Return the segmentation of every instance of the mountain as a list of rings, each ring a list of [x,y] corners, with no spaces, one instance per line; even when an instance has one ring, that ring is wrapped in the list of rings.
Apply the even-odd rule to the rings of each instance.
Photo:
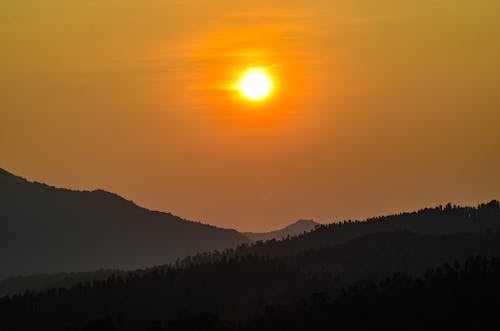
[[[426,309],[425,297],[436,295],[437,300],[442,294],[462,296],[465,290],[487,282],[489,286],[482,288],[485,299],[497,301],[492,307],[497,307],[500,291],[488,292],[488,287],[499,283],[500,262],[497,258],[490,276],[480,271],[490,267],[488,260],[500,256],[500,232],[464,235],[425,235],[396,231],[365,236],[344,244],[301,253],[293,257],[271,259],[255,256],[236,257],[226,256],[214,262],[188,265],[181,268],[170,266],[112,276],[107,279],[83,283],[66,288],[50,289],[39,292],[28,291],[16,296],[0,298],[0,329],[15,330],[222,330],[211,326],[210,319],[190,327],[165,326],[166,321],[179,318],[184,322],[194,323],[199,320],[191,315],[213,316],[229,326],[235,326],[261,314],[267,314],[280,307],[306,304],[306,308],[314,304],[320,313],[327,297],[343,300],[346,294],[353,291],[364,296],[349,309],[349,314],[355,314],[357,304],[367,303],[365,309],[359,313],[364,315],[377,307],[378,297],[370,295],[373,285],[367,285],[393,275],[403,281],[415,277],[413,293],[420,296],[423,301],[414,308]],[[385,313],[389,314],[399,305],[412,304],[412,301],[399,301],[399,287],[408,285],[405,281],[392,288],[385,280],[381,289],[387,288],[395,306],[387,305]],[[429,277],[435,278],[436,284],[443,292],[428,292],[418,287]],[[467,269],[473,268],[478,272],[473,279],[463,275],[462,266]],[[467,305],[471,308],[483,300],[466,300],[466,295],[459,305]],[[288,321],[268,320],[278,324],[272,329],[294,330],[293,326],[280,329],[279,324]],[[468,259],[469,255],[482,255],[488,259]],[[107,328],[88,324],[108,322]],[[304,319],[308,316],[294,316],[292,309],[289,317]],[[311,330],[304,325],[296,330]],[[250,330],[266,330],[267,328],[254,327]],[[309,297],[316,298],[315,302],[308,302]],[[161,320],[162,328],[154,325]],[[464,283],[455,288],[459,280]],[[451,285],[455,293],[448,291]]]
[[[500,230],[500,204],[498,200],[493,200],[487,203],[482,203],[475,207],[453,205],[449,203],[447,205],[421,209],[417,211],[370,218],[363,221],[355,221],[349,220],[341,222],[315,226],[314,230],[295,237],[279,240],[257,241],[250,245],[242,244],[230,254],[242,256],[250,254],[254,255],[276,257],[291,256],[302,251],[341,244],[360,237],[381,232],[408,231],[418,234],[429,235],[462,234],[471,234],[486,233]],[[190,258],[191,261],[206,261],[207,255],[201,254]]]
[[[314,230],[319,224],[311,220],[300,220],[291,224],[284,228],[277,230],[269,232],[260,233],[256,233],[248,232],[244,233],[247,237],[254,241],[263,241],[275,239],[278,240],[285,238],[295,236]]]
[[[449,205],[358,221],[317,226],[313,231],[280,240],[258,241],[222,251],[199,253],[171,264],[129,272],[103,270],[92,273],[77,273],[13,278],[0,283],[0,292],[21,294],[0,298],[0,329],[11,330],[235,330],[265,330],[270,329],[305,330],[326,329],[343,321],[344,330],[364,316],[377,319],[378,325],[385,325],[388,314],[406,312],[411,305],[411,316],[424,316],[435,322],[439,320],[441,306],[449,309],[448,316],[459,308],[462,314],[474,312],[468,319],[475,322],[488,307],[497,307],[500,299],[498,276],[500,272],[500,204],[495,200],[473,207],[462,207]],[[397,320],[391,329],[400,327],[402,320]],[[428,301],[435,306],[428,310]]]
[[[80,283],[103,281],[111,277],[126,279],[133,277],[147,277],[159,273],[164,276],[171,273],[171,277],[179,277],[189,279],[181,285],[180,280],[176,281],[177,290],[184,286],[186,292],[204,284],[204,279],[216,279],[223,280],[217,286],[205,290],[210,297],[216,297],[219,293],[248,291],[254,295],[265,298],[269,290],[272,297],[273,291],[262,286],[266,280],[256,282],[256,273],[260,273],[262,269],[271,268],[277,263],[285,268],[286,274],[299,270],[302,274],[297,277],[305,282],[310,275],[330,275],[335,279],[335,283],[352,284],[362,280],[379,280],[393,273],[400,272],[413,275],[417,275],[428,268],[452,261],[464,261],[468,256],[500,257],[500,231],[488,233],[444,235],[424,235],[403,231],[395,231],[370,234],[353,239],[345,243],[302,251],[293,255],[276,258],[260,257],[256,255],[234,255],[232,249],[225,253],[215,252],[203,262],[192,259],[177,265],[165,265],[137,271],[101,270],[91,272],[20,276],[0,281],[0,296],[22,293],[27,290],[34,291],[47,290],[53,288],[70,288]],[[238,277],[251,277],[255,276],[251,285],[248,281],[238,282]],[[248,268],[248,263],[256,264],[245,271],[249,275],[238,275]],[[244,294],[234,297],[242,303]],[[308,285],[301,285],[301,291],[306,291]],[[285,284],[274,284],[275,287],[286,287]]]
[[[91,191],[79,191],[57,188],[36,182],[30,182],[0,168],[0,262],[0,278],[23,274],[94,270],[104,268],[134,269],[171,262],[178,258],[204,251],[221,250],[248,242],[248,238],[235,230],[225,229],[186,220],[171,214],[145,209],[115,194],[101,190]]]
[[[184,269],[199,265],[201,270],[234,259],[244,259],[249,256],[276,259],[290,267],[316,274],[328,272],[347,281],[366,278],[382,277],[392,272],[400,271],[414,273],[427,267],[456,259],[463,259],[470,255],[500,256],[500,207],[498,201],[494,200],[474,207],[443,206],[427,208],[415,212],[372,218],[362,222],[349,221],[327,225],[319,225],[313,231],[280,240],[259,241],[229,249],[225,251],[204,252],[179,260],[174,264],[141,271],[140,274],[172,267]],[[103,280],[112,274],[126,277],[126,272],[114,270],[102,270],[92,273],[69,273],[10,278],[0,282],[0,295],[18,293],[28,289],[35,290],[56,287],[70,287],[82,281]],[[204,282],[200,278],[194,282]],[[226,277],[221,274],[217,277]]]

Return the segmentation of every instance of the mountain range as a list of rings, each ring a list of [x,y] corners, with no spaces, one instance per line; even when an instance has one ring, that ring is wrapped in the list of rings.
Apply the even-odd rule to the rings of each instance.
[[[101,190],[89,191],[79,191],[57,188],[36,182],[31,182],[0,169],[0,262],[0,278],[22,274],[45,273],[68,271],[84,271],[105,268],[133,269],[171,262],[178,258],[204,251],[219,250],[250,242],[248,238],[237,231],[186,220],[169,213],[147,210],[115,194]]]
[[[149,210],[141,207],[113,193],[101,190],[87,191],[78,191],[54,187],[41,183],[29,181],[0,168],[0,258],[2,262],[0,266],[0,279],[11,276],[60,272],[79,272],[100,269],[135,269],[173,262],[177,259],[205,251],[222,250],[253,241],[279,239],[300,234],[311,230],[318,224],[313,221],[300,220],[282,229],[266,233],[241,233],[232,229],[227,229],[187,220],[169,213]]]
[[[494,200],[474,207],[442,206],[359,221],[350,221],[318,226],[312,231],[279,240],[258,241],[225,250],[199,253],[173,263],[130,272],[105,270],[94,273],[78,273],[14,278],[0,284],[0,293],[9,295],[0,298],[0,329],[11,330],[226,330],[323,330],[333,328],[343,330],[381,329],[391,324],[390,330],[432,328],[437,325],[444,329],[451,325],[456,329],[489,329],[498,323],[496,308],[500,297],[500,203]],[[414,327],[416,313],[424,319]]]

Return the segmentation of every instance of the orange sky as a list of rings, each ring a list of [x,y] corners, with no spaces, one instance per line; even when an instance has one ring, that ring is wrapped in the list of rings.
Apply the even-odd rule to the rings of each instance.
[[[30,179],[75,189],[104,188],[145,206],[216,225],[251,231],[275,229],[303,217],[323,222],[383,214],[449,202],[470,204],[499,197],[500,189],[500,2],[491,0],[398,1],[394,0],[266,1],[207,1],[107,0],[95,1],[28,0],[0,2],[0,167]],[[263,102],[251,103],[229,88],[247,67],[264,66],[272,74],[276,87],[271,97]]]

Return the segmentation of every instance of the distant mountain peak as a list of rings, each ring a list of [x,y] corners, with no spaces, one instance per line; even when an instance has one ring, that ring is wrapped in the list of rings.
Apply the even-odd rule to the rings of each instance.
[[[300,225],[312,225],[314,226],[320,224],[311,219],[301,219],[291,224],[286,227],[287,228]]]
[[[277,239],[278,240],[290,236],[292,237],[300,234],[314,230],[318,223],[313,220],[301,219],[281,229],[269,232],[259,233],[254,233],[250,232],[244,233],[247,237],[254,241],[265,240]]]

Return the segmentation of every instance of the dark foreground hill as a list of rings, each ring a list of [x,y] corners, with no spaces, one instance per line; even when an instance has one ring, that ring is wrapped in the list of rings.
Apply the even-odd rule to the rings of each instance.
[[[60,288],[28,292],[0,299],[0,329],[9,330],[321,330],[334,328],[340,330],[360,330],[369,327],[379,329],[428,329],[466,326],[473,329],[480,329],[494,322],[497,314],[491,310],[500,303],[498,280],[500,265],[496,258],[500,256],[499,205],[497,200],[474,208],[446,206],[369,220],[365,222],[350,222],[320,227],[309,233],[280,241],[273,240],[210,253],[198,254],[172,264],[127,273],[103,271],[95,277],[76,274],[59,281]],[[427,267],[435,268],[446,262],[442,267],[426,272]],[[76,284],[85,278],[94,280]],[[481,258],[466,259],[470,256],[481,256]]]
[[[56,188],[41,183],[31,182],[0,169],[0,278],[21,274],[56,272],[61,271],[80,271],[110,268],[131,269],[167,263],[178,258],[204,251],[232,247],[250,240],[235,230],[229,230],[185,220],[171,214],[144,209],[114,194],[100,190],[94,191],[78,191]]]
[[[380,282],[345,288],[340,295],[332,299],[324,292],[315,293],[308,298],[290,303],[269,306],[262,310],[251,320],[233,324],[221,321],[217,316],[204,315],[180,316],[170,320],[154,324],[156,330],[169,330],[173,328],[187,330],[195,330],[202,325],[209,325],[211,330],[265,331],[270,330],[307,331],[340,330],[406,330],[410,331],[431,330],[496,330],[500,324],[498,309],[500,302],[500,258],[489,259],[474,257],[462,263],[446,264],[429,270],[419,278],[397,273]]]
[[[396,271],[414,272],[426,267],[457,258],[478,254],[489,256],[497,256],[498,250],[496,244],[499,239],[496,234],[500,225],[500,207],[497,200],[474,207],[447,206],[423,209],[419,211],[368,219],[363,222],[348,221],[334,224],[317,226],[313,231],[295,237],[241,245],[235,249],[200,253],[176,261],[175,266],[183,268],[198,264],[209,264],[249,255],[276,258],[295,263],[296,267],[332,272],[350,280],[361,278],[380,277]],[[10,278],[0,282],[0,295],[22,292],[27,289],[37,290],[55,287],[69,287],[81,281],[100,280],[104,279],[112,273],[123,275],[123,272],[109,270],[92,273],[71,273]]]
[[[10,278],[0,282],[0,296],[10,294],[21,293],[27,290],[44,290],[52,288],[70,288],[81,282],[103,281],[112,276],[126,278],[132,275],[137,276],[180,269],[195,283],[204,286],[208,271],[223,281],[227,276],[217,267],[228,263],[235,268],[243,267],[247,260],[258,260],[268,267],[270,262],[277,263],[291,270],[299,270],[309,275],[330,275],[343,284],[351,284],[359,281],[378,280],[396,272],[402,272],[414,275],[426,269],[449,261],[462,260],[473,255],[492,257],[500,256],[500,232],[477,234],[435,235],[424,235],[401,231],[394,232],[384,232],[363,236],[341,244],[303,251],[294,255],[278,258],[271,258],[255,255],[235,255],[234,251],[206,254],[204,262],[190,259],[186,259],[176,265],[168,265],[130,272],[115,270],[102,270],[93,272],[38,275]],[[207,289],[215,291],[209,296],[216,296],[218,291],[222,293],[226,291],[225,285],[234,286],[240,281],[235,278],[234,283],[224,281],[215,288]],[[255,293],[259,293],[259,282],[252,282],[241,281],[241,285]],[[187,283],[186,286],[199,286]],[[252,289],[252,284],[258,287]],[[252,269],[248,269],[251,275]]]
[[[429,236],[396,232],[368,237],[365,243],[353,241],[341,247],[334,254],[335,248],[307,252],[307,258],[301,255],[282,259],[268,259],[255,256],[222,258],[217,262],[187,266],[183,268],[165,267],[110,277],[106,280],[83,283],[68,289],[62,288],[0,298],[0,329],[5,330],[255,330],[324,330],[330,323],[340,330],[357,330],[373,323],[390,326],[394,330],[404,322],[410,323],[402,329],[412,329],[414,321],[409,319],[414,313],[428,322],[441,323],[448,319],[453,323],[459,318],[467,318],[467,322],[489,320],[496,316],[489,304],[500,304],[500,265],[498,261],[485,258],[467,260],[467,251],[487,256],[498,256],[500,249],[500,234]],[[390,276],[393,270],[411,270],[403,275]],[[350,256],[348,251],[360,244],[365,246]],[[425,273],[426,265],[438,269]],[[436,258],[432,253],[433,249],[439,251]],[[468,315],[451,316],[468,311]],[[451,263],[439,267],[444,260]],[[393,249],[379,249],[386,245]],[[386,277],[392,277],[375,285]]]
[[[426,235],[484,234],[500,230],[500,204],[496,199],[486,203],[480,204],[476,207],[462,207],[449,204],[432,208],[427,208],[412,212],[406,212],[398,214],[372,218],[362,221],[349,221],[316,226],[314,230],[294,237],[287,237],[280,240],[257,241],[251,244],[243,244],[234,249],[230,249],[222,255],[237,256],[254,255],[278,258],[295,255],[302,252],[346,243],[354,239],[378,233],[400,231]],[[212,254],[205,252],[187,258],[179,262],[180,264],[205,263],[218,258],[221,254]]]

